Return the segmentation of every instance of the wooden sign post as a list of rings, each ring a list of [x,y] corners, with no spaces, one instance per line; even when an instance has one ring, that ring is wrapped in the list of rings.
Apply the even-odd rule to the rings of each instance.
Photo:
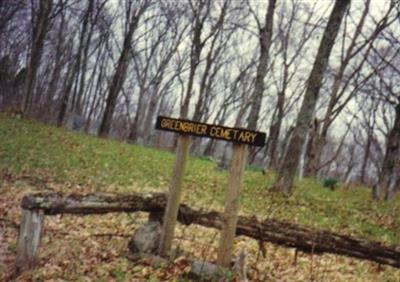
[[[228,185],[226,188],[225,197],[225,205],[223,217],[223,226],[221,231],[218,251],[217,262],[218,265],[224,267],[229,267],[231,262],[232,253],[239,210],[239,196],[243,180],[243,176],[248,152],[246,145],[240,144],[233,144],[233,155],[230,170]]]
[[[170,187],[168,200],[166,208],[163,219],[163,227],[161,235],[161,239],[159,247],[159,252],[160,256],[167,256],[168,252],[170,251],[174,234],[174,229],[176,224],[179,207],[180,203],[183,179],[190,145],[190,136],[180,135],[178,141],[178,145],[176,155],[175,165]]]
[[[159,251],[160,256],[167,256],[171,248],[180,202],[182,187],[183,177],[190,145],[190,136],[205,137],[233,142],[234,143],[232,160],[229,179],[225,199],[225,207],[217,262],[219,266],[226,267],[230,265],[238,215],[239,209],[239,195],[242,183],[247,156],[247,145],[258,146],[264,146],[266,137],[265,133],[242,129],[196,122],[188,120],[160,116],[157,118],[156,129],[180,133],[174,171],[168,198],[167,206],[165,211]]]

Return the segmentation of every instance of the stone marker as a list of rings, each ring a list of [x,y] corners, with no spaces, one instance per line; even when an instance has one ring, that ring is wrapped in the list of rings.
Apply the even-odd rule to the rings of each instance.
[[[156,253],[158,246],[160,238],[161,232],[161,224],[157,221],[150,221],[139,227],[134,234],[133,238],[129,241],[128,246],[129,250],[134,254],[152,254]]]

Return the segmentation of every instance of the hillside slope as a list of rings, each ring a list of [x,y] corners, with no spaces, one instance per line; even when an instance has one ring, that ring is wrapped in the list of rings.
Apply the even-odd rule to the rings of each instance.
[[[0,172],[1,182],[0,217],[5,218],[12,222],[18,222],[19,210],[15,204],[26,191],[49,189],[60,191],[64,193],[101,191],[122,193],[156,191],[166,192],[172,170],[174,154],[150,148],[97,138],[44,125],[38,122],[0,115]],[[376,203],[371,200],[369,190],[362,187],[342,188],[332,192],[313,179],[307,179],[297,182],[297,187],[293,196],[287,199],[268,190],[273,181],[274,176],[272,172],[265,176],[256,170],[250,168],[246,171],[241,201],[243,214],[254,214],[261,218],[275,218],[326,230],[382,241],[389,244],[400,244],[400,200],[389,203]],[[227,172],[216,171],[216,164],[210,160],[190,157],[184,184],[184,203],[203,208],[222,209],[224,191],[227,181]],[[103,224],[108,231],[116,229],[110,222],[116,223],[125,222],[124,226],[115,231],[125,235],[135,228],[128,215],[121,215],[116,222],[114,216],[92,217],[77,220],[67,216],[67,222],[61,224],[59,218],[49,220],[50,227],[61,232],[70,224],[78,222],[82,230]],[[79,255],[85,236],[74,239],[75,246],[71,252],[75,255]],[[391,279],[397,271],[389,268],[387,273],[370,274],[372,270],[367,268],[368,275],[383,275]],[[332,259],[341,267],[345,267],[342,260],[354,261],[325,255],[321,257]],[[121,273],[126,274],[127,262],[114,254],[121,265]],[[364,262],[358,262],[349,271],[354,274],[363,268]],[[51,249],[62,247],[53,241],[43,255],[51,253]],[[120,237],[114,248],[124,250],[124,244]],[[305,263],[290,275],[309,268],[309,264]],[[63,238],[58,232],[50,235],[48,239]],[[101,246],[96,246],[95,251],[104,251]],[[105,247],[109,252],[115,253],[112,247]],[[113,276],[118,276],[117,272],[110,271]],[[288,252],[291,250],[279,250],[278,252]],[[245,240],[247,245],[255,244]],[[42,271],[49,270],[44,265]],[[283,262],[282,267],[287,268]],[[269,250],[274,247],[268,246]],[[274,267],[270,265],[272,271]]]

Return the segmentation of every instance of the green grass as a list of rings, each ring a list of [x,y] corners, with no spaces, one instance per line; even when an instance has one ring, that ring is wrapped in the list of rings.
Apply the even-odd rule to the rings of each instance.
[[[0,114],[0,170],[5,170],[14,175],[20,174],[41,177],[46,176],[47,180],[65,186],[66,193],[78,185],[103,191],[114,192],[148,191],[149,188],[156,191],[166,191],[170,180],[175,154],[146,147],[127,144],[113,140],[105,140],[44,125],[35,121],[17,119]],[[371,201],[370,190],[364,187],[358,187],[347,190],[340,187],[334,191],[323,187],[321,183],[313,179],[306,179],[296,182],[296,188],[293,197],[287,198],[268,191],[274,180],[274,173],[262,174],[259,168],[250,166],[246,171],[241,198],[242,212],[246,214],[255,214],[261,218],[275,218],[318,228],[382,241],[393,244],[400,244],[400,200],[386,203]],[[227,172],[219,172],[214,162],[207,158],[190,157],[184,183],[184,202],[205,208],[221,209],[223,205],[224,191],[227,184]],[[16,184],[16,193],[20,192]]]

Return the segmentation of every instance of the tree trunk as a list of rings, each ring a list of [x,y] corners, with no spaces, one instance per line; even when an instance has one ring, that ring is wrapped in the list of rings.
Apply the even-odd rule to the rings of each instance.
[[[350,81],[359,73],[367,58],[372,48],[372,43],[376,40],[378,36],[388,25],[388,19],[389,11],[393,8],[389,8],[388,12],[379,22],[377,21],[373,32],[359,45],[359,37],[363,35],[362,31],[368,16],[370,13],[370,4],[371,0],[366,0],[363,11],[355,28],[353,29],[350,42],[349,42],[347,50],[342,50],[340,65],[339,70],[335,74],[330,93],[327,109],[323,119],[322,129],[319,138],[321,142],[317,144],[323,148],[316,147],[316,152],[312,153],[313,158],[308,159],[310,163],[316,163],[318,166],[312,165],[308,167],[318,168],[321,154],[326,142],[328,131],[334,121],[345,108],[345,105],[351,101],[351,97],[355,95],[356,91],[352,90],[347,97],[344,97],[347,88],[351,85]],[[363,59],[355,66],[353,66],[351,71],[347,73],[348,68],[352,59],[353,59],[365,49],[367,46],[367,51],[362,55]],[[317,170],[313,170],[308,172],[310,176],[314,176],[317,174]],[[346,29],[343,34],[348,34]]]
[[[311,128],[309,136],[310,136],[307,147],[306,154],[307,158],[305,173],[305,177],[315,177],[317,173],[323,149],[326,141],[325,136],[320,133],[321,124],[319,120],[315,119],[312,127]]]
[[[159,98],[158,90],[158,86],[153,88],[153,90],[148,107],[145,119],[144,120],[144,128],[146,129],[145,136],[146,144],[150,144],[152,140],[153,134],[152,135],[153,130],[151,130],[152,128],[155,115],[158,104]]]
[[[84,91],[84,87],[86,83],[86,77],[88,57],[89,49],[93,32],[94,24],[87,33],[87,28],[89,20],[92,15],[94,7],[94,0],[89,0],[88,7],[85,14],[82,25],[83,25],[82,30],[83,33],[82,40],[86,37],[86,39],[83,45],[82,55],[83,55],[81,59],[82,61],[80,65],[80,76],[78,92],[74,93],[74,97],[72,107],[72,111],[77,113],[82,114],[82,110],[83,108],[81,104]]]
[[[363,159],[361,169],[360,181],[362,184],[366,184],[366,178],[368,165],[368,161],[370,157],[372,140],[372,132],[370,128],[368,130],[367,137],[367,141],[365,146]]]
[[[34,24],[32,39],[32,43],[29,63],[27,69],[27,74],[25,82],[25,89],[24,98],[21,107],[21,111],[25,114],[29,113],[31,109],[33,97],[37,72],[39,68],[42,55],[45,38],[50,20],[50,15],[52,8],[52,0],[41,0],[39,10],[36,21]]]
[[[149,96],[148,95],[147,90],[146,90],[142,87],[140,87],[138,103],[134,119],[131,126],[130,125],[130,130],[128,138],[130,142],[134,143],[137,142],[138,138],[141,133],[140,130],[141,124],[141,120],[143,119],[145,103],[144,102],[145,98],[146,99],[145,95]]]
[[[106,63],[106,52],[100,48],[96,63],[100,61],[100,68],[99,73],[96,80],[94,94],[91,103],[88,103],[85,110],[85,115],[87,118],[85,126],[85,132],[88,133],[90,128],[91,121],[94,113],[100,103],[101,97],[103,93],[102,92],[102,81],[104,81],[104,71]]]
[[[248,121],[247,128],[251,130],[257,130],[257,124],[263,96],[264,88],[264,79],[266,75],[269,61],[269,50],[272,43],[271,41],[273,29],[273,23],[276,0],[269,0],[268,5],[267,12],[265,16],[265,27],[260,28],[259,32],[260,54],[255,81],[253,96],[252,96],[249,116],[248,117]]]
[[[400,165],[399,161],[400,149],[400,103],[397,103],[395,110],[395,118],[394,125],[388,136],[385,155],[379,179],[378,187],[379,191],[384,191],[384,197],[386,201],[391,200],[395,195],[395,189],[398,184],[400,176]]]
[[[65,40],[64,36],[65,22],[66,24],[64,6],[61,9],[61,15],[60,24],[57,37],[57,43],[55,56],[56,58],[55,60],[53,73],[48,87],[46,92],[46,96],[44,104],[45,108],[49,109],[51,107],[52,101],[55,96],[57,92],[57,87],[60,80],[62,70],[64,66],[62,62],[63,55],[63,51],[65,51],[64,44]],[[44,115],[46,111],[43,111]]]
[[[271,124],[269,132],[270,132],[269,137],[269,144],[268,148],[269,152],[269,161],[270,167],[276,170],[279,168],[279,158],[278,151],[279,138],[282,124],[284,115],[284,114],[285,92],[280,92],[282,93],[278,93],[278,97],[276,117],[275,121]]]
[[[57,126],[60,127],[62,126],[66,115],[69,101],[69,91],[70,93],[69,82],[71,78],[72,80],[73,74],[72,72],[73,68],[73,62],[70,62],[68,68],[67,72],[65,76],[64,84],[62,88],[63,93],[60,100],[60,108],[57,117]],[[72,88],[72,84],[71,82],[71,86]]]
[[[201,41],[201,37],[203,26],[203,22],[201,22],[199,18],[196,18],[193,33],[193,37],[191,49],[190,60],[190,66],[189,75],[186,92],[185,96],[182,102],[182,106],[180,109],[180,118],[188,118],[190,100],[193,94],[192,92],[194,79],[196,70],[199,63],[202,50],[204,46],[204,42]],[[204,4],[200,4],[201,7]],[[199,17],[199,15],[196,16]]]
[[[349,162],[347,166],[347,168],[344,174],[345,184],[347,186],[349,185],[352,179],[352,176],[355,163],[354,157],[355,153],[355,146],[353,146],[347,151],[349,152],[348,154]]]
[[[336,0],[334,7],[332,11],[321,41],[315,61],[309,78],[307,82],[307,87],[304,99],[299,113],[297,119],[292,138],[291,138],[287,152],[280,168],[277,180],[274,186],[276,190],[279,190],[287,195],[292,192],[293,184],[301,153],[305,138],[310,124],[313,118],[316,105],[322,83],[323,76],[328,65],[330,54],[340,27],[341,22],[349,5],[350,0]]]
[[[69,72],[69,75],[66,75],[66,87],[63,88],[64,92],[62,97],[61,102],[60,110],[58,115],[57,124],[58,126],[62,126],[69,107],[70,101],[72,105],[72,109],[74,108],[76,97],[76,88],[78,83],[82,56],[82,52],[84,48],[85,42],[85,37],[87,33],[87,27],[90,13],[93,8],[93,0],[89,0],[88,7],[86,10],[82,24],[82,29],[80,33],[78,50],[73,58],[74,62],[73,62],[71,67],[73,72]],[[75,82],[75,89],[72,96],[71,93]],[[73,47],[70,48],[73,49]]]
[[[210,139],[206,145],[204,150],[203,155],[209,156],[213,156],[214,155],[215,147],[215,139]]]
[[[104,112],[98,135],[101,137],[108,137],[111,127],[112,118],[113,116],[119,93],[122,88],[124,83],[129,62],[129,58],[130,54],[133,35],[138,25],[140,18],[142,14],[145,10],[148,4],[146,3],[139,8],[139,11],[133,9],[132,16],[127,33],[124,39],[123,47],[118,61],[117,67],[114,73],[112,81],[107,98]]]

